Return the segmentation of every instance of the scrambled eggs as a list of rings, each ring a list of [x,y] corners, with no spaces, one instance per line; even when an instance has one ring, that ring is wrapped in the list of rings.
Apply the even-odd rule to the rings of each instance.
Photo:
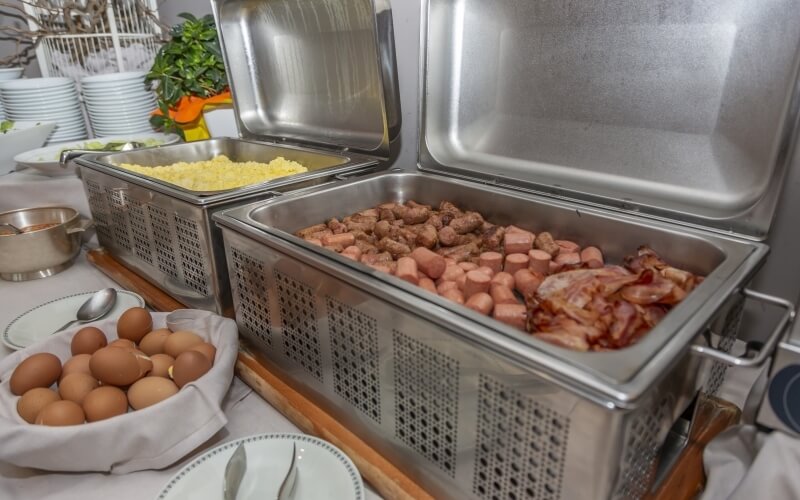
[[[235,188],[263,182],[275,178],[308,171],[308,169],[297,162],[278,157],[268,163],[250,161],[242,162],[235,162],[223,155],[219,155],[210,160],[191,162],[180,162],[165,166],[148,167],[132,164],[121,164],[120,167],[128,170],[177,185],[193,191],[215,191]]]

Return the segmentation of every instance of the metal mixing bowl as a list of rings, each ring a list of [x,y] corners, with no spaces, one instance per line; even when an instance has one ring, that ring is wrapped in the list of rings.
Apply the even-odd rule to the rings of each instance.
[[[0,235],[0,278],[11,281],[23,281],[47,277],[69,268],[80,249],[82,233],[91,226],[91,220],[80,217],[76,210],[68,207],[39,207],[21,209],[0,213],[0,224],[10,224],[21,229],[36,225],[53,223],[56,225],[20,234]]]

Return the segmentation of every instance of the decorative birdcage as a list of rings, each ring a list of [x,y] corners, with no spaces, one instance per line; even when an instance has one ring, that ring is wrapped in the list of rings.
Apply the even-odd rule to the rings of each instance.
[[[64,76],[79,80],[82,76],[106,73],[149,70],[159,46],[162,32],[158,19],[156,0],[29,0],[24,3],[30,29],[40,33],[36,53],[42,76]]]

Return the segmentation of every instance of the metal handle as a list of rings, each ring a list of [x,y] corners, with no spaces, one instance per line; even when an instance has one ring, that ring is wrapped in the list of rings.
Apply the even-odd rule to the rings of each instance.
[[[85,218],[81,218],[78,222],[77,226],[66,229],[67,234],[71,234],[84,232],[93,225],[93,220]]]
[[[61,152],[59,160],[60,165],[62,168],[66,168],[69,162],[76,158],[88,154],[92,154],[101,153],[104,151],[98,150],[69,149],[68,149]]]
[[[335,175],[334,179],[341,181],[344,181],[352,178],[357,177],[371,173],[375,172],[375,166],[371,164],[371,166],[347,172],[340,173]]]
[[[794,319],[795,315],[794,304],[787,300],[748,289],[741,290],[745,297],[764,302],[785,309],[784,313],[777,325],[762,348],[754,356],[744,357],[737,357],[709,346],[692,345],[691,349],[693,353],[737,367],[753,367],[762,365],[772,353],[775,347]]]

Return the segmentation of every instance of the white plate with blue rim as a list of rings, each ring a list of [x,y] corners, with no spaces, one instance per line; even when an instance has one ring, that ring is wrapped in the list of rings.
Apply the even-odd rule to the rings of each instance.
[[[2,335],[2,342],[11,349],[18,350],[29,346],[52,335],[56,329],[76,318],[76,314],[80,306],[96,291],[89,291],[52,300],[24,312],[7,325]],[[117,297],[113,308],[101,320],[118,318],[128,309],[134,307],[144,307],[145,303],[141,296],[132,292],[123,290],[117,290]],[[91,323],[80,324],[75,322],[70,328],[77,327]]]
[[[297,450],[297,473],[292,500],[364,500],[365,496],[363,481],[352,461],[342,452],[331,444],[315,437],[301,434],[270,433],[250,436],[227,442],[204,453],[193,460],[173,476],[156,498],[160,500],[220,500],[223,496],[224,475],[227,463],[240,443],[244,443],[247,460],[247,467],[237,495],[237,500],[260,500],[277,497],[278,490],[290,464],[293,443]]]

